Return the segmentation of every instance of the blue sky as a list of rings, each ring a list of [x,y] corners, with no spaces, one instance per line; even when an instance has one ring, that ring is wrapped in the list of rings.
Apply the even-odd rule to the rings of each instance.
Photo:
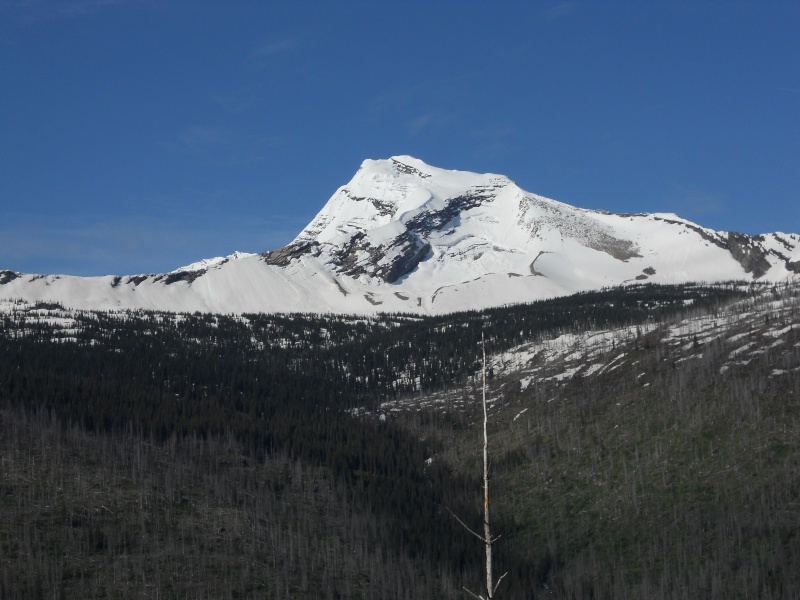
[[[408,153],[438,167],[505,174],[527,190],[578,206],[624,212],[674,212],[708,227],[749,233],[800,232],[800,3],[771,1],[587,2],[354,1],[0,0],[0,270],[88,275],[163,272],[203,258],[241,251],[258,252],[283,246],[310,221],[336,189],[350,179],[364,159]]]

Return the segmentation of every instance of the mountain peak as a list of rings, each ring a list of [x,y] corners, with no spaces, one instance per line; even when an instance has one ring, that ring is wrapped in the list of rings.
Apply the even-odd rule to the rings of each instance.
[[[433,166],[418,158],[408,155],[397,155],[384,159],[368,159],[363,161],[354,179],[379,175],[398,177],[409,176],[424,179],[432,178],[445,181],[453,179],[463,180],[468,179],[483,179],[488,178],[510,182],[507,176],[489,173],[478,173],[467,171],[445,169]]]
[[[398,155],[388,159],[364,161],[355,176],[335,193],[312,221],[295,239],[293,243],[316,243],[339,245],[344,238],[371,233],[380,246],[386,234],[394,238],[408,231],[417,229],[426,214],[438,223],[432,227],[437,229],[447,223],[443,219],[446,214],[450,220],[467,205],[473,205],[478,198],[488,199],[488,190],[498,190],[512,183],[504,176],[441,169],[428,165],[423,161],[407,155]]]
[[[440,170],[429,165],[421,160],[409,155],[398,155],[383,159],[367,159],[362,162],[361,167],[358,171],[377,172],[392,172],[410,174],[415,174],[423,177],[430,176],[430,170]]]
[[[783,281],[800,277],[800,237],[793,234],[769,234],[753,237],[708,229],[671,214],[621,214],[579,208],[527,192],[503,176],[437,168],[406,154],[364,162],[350,181],[335,192],[312,221],[286,247],[254,256],[238,253],[194,263],[168,274],[97,278],[31,276],[0,270],[0,298],[17,298],[33,301],[56,301],[73,307],[106,309],[119,307],[182,311],[243,312],[339,312],[343,313],[406,312],[440,313],[519,303],[636,282],[670,283],[742,280]]]

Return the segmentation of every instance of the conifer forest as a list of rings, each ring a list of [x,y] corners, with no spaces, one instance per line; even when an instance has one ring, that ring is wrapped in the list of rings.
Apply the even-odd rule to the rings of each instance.
[[[483,546],[452,517],[479,531],[483,516],[481,371],[488,371],[490,459],[495,572],[503,577],[495,598],[632,599],[800,599],[800,285],[730,285],[628,286],[528,304],[442,316],[242,315],[75,311],[57,304],[18,304],[0,315],[0,598],[132,598],[463,599],[484,580]],[[486,339],[487,365],[481,360],[481,335]]]

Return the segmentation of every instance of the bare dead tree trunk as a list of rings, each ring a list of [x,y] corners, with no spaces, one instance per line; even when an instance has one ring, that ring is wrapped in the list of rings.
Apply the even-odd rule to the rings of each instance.
[[[488,415],[486,401],[486,364],[485,341],[482,333],[482,352],[483,356],[482,383],[483,428],[484,441],[483,448],[483,467],[484,489],[484,540],[486,552],[486,574],[487,596],[489,600],[493,599],[494,593],[492,571],[492,549],[493,541],[491,537],[490,524],[489,497],[489,474],[488,451]]]
[[[482,384],[483,430],[484,441],[483,448],[484,509],[483,537],[475,532],[455,515],[451,513],[465,529],[482,541],[485,547],[486,563],[486,597],[475,593],[465,587],[465,591],[478,600],[494,600],[496,591],[500,582],[508,573],[504,573],[494,584],[492,565],[492,551],[493,543],[499,538],[492,538],[490,527],[489,494],[489,469],[488,428],[488,414],[486,400],[486,359],[484,335],[482,333],[482,351],[483,355]]]

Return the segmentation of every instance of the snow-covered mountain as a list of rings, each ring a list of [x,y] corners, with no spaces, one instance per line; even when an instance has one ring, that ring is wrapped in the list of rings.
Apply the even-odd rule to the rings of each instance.
[[[0,299],[51,302],[78,309],[140,308],[181,312],[331,312],[363,314],[394,311],[440,313],[523,302],[634,282],[676,283],[690,281],[762,280],[779,281],[798,278],[800,271],[800,234],[772,233],[753,237],[733,232],[716,232],[671,214],[619,214],[577,208],[524,191],[505,176],[442,170],[406,155],[383,160],[367,160],[348,184],[338,189],[310,224],[286,247],[254,256],[243,253],[201,261],[165,274],[93,277],[27,274],[0,270]]]

